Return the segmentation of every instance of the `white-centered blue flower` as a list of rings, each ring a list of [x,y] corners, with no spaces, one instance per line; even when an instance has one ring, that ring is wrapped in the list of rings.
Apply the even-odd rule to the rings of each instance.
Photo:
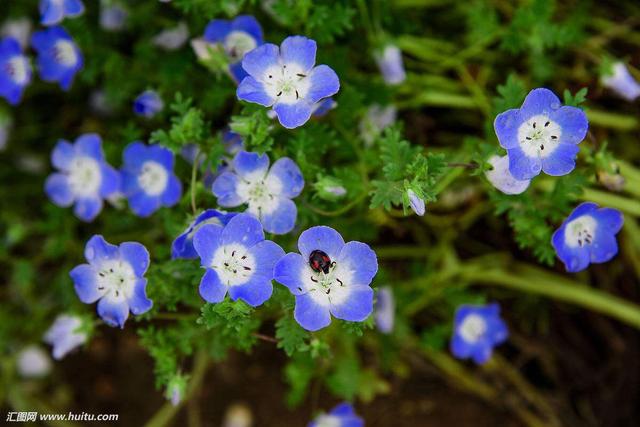
[[[88,263],[76,266],[69,274],[74,283],[76,293],[83,303],[90,304],[98,301],[97,310],[98,314],[108,325],[123,328],[128,317],[130,311],[135,315],[143,314],[151,308],[153,304],[146,294],[147,281],[144,277],[150,262],[149,252],[142,244],[135,242],[125,242],[117,246],[110,244],[100,235],[94,235],[86,244],[84,255]]]
[[[461,359],[472,358],[476,364],[483,364],[488,361],[492,354],[493,348],[507,339],[508,335],[508,330],[506,325],[500,317],[500,308],[498,304],[494,303],[483,306],[473,305],[461,305],[456,311],[454,321],[454,329],[451,341],[451,350],[454,356]]]
[[[402,57],[402,52],[397,46],[389,44],[373,54],[385,82],[390,85],[396,85],[402,83],[406,78],[406,74]]]
[[[137,97],[134,101],[133,106],[133,110],[135,114],[148,118],[150,118],[154,116],[158,113],[164,109],[164,103],[160,96],[156,91],[150,90],[146,90]]]
[[[135,214],[142,217],[148,217],[162,206],[169,207],[173,206],[179,201],[182,194],[182,185],[178,178],[173,172],[174,164],[174,155],[170,150],[158,145],[146,145],[141,142],[137,141],[128,145],[123,152],[123,164],[121,172],[122,178],[122,190],[129,203],[130,207]]]
[[[493,169],[485,171],[485,175],[489,182],[497,189],[505,194],[514,195],[523,193],[530,186],[530,180],[518,180],[513,177],[509,170],[509,159],[507,155],[502,157],[495,155],[488,159],[488,163],[492,165]]]
[[[198,257],[198,255],[193,245],[193,237],[198,230],[204,225],[211,224],[223,226],[227,224],[230,219],[234,217],[237,213],[228,213],[212,209],[207,209],[196,217],[196,218],[188,227],[185,231],[176,238],[172,244],[172,259],[176,259],[180,258],[185,259],[194,259]]]
[[[30,345],[19,352],[16,359],[16,365],[18,373],[24,378],[41,378],[47,375],[51,369],[51,361],[48,355],[40,346]]]
[[[193,236],[193,244],[201,260],[201,264],[206,270],[199,287],[200,296],[208,302],[215,303],[223,301],[227,292],[232,300],[240,299],[254,307],[262,304],[269,299],[273,291],[272,279],[275,264],[284,254],[282,248],[275,243],[264,238],[264,233],[260,222],[250,214],[243,213],[235,216],[224,226],[209,224],[202,226]]]
[[[55,26],[41,31],[35,32],[32,37],[32,46],[38,52],[37,62],[41,79],[48,82],[58,82],[60,86],[63,90],[69,90],[78,71],[82,69],[83,65],[83,57],[78,47],[71,37],[62,27]]]
[[[224,172],[217,177],[212,186],[212,191],[218,199],[218,205],[225,207],[234,207],[244,204],[248,205],[247,211],[255,216],[262,222],[264,229],[268,232],[276,234],[285,234],[292,230],[296,222],[297,210],[295,203],[291,199],[299,195],[304,187],[304,180],[298,166],[290,159],[285,157],[278,159],[269,169],[269,157],[265,154],[261,155],[241,150],[235,157],[232,163],[233,172]]]
[[[624,99],[631,102],[640,97],[640,85],[633,77],[624,63],[620,62],[616,62],[612,67],[609,74],[603,76],[601,79],[603,85],[611,90]]]
[[[64,18],[68,17],[72,18],[80,16],[84,13],[84,6],[81,0],[40,0],[39,7],[41,18],[41,24],[47,26],[56,25],[60,23]]]
[[[352,405],[346,402],[340,404],[335,407],[327,414],[322,414],[308,424],[308,427],[364,427],[364,420],[356,414]]]
[[[0,42],[0,96],[6,99],[10,104],[15,105],[19,103],[22,97],[25,88],[31,82],[32,70],[29,60],[23,53],[19,41],[11,37],[5,37]]]
[[[563,106],[557,96],[550,89],[538,88],[529,92],[520,109],[511,109],[498,115],[494,122],[495,131],[501,146],[506,149],[509,159],[509,170],[516,180],[526,180],[535,177],[542,171],[549,175],[556,176],[566,175],[575,168],[575,159],[579,150],[578,144],[585,138],[589,126],[586,114],[579,108],[571,106]]]
[[[376,294],[377,297],[374,310],[375,319],[376,325],[379,331],[385,334],[390,334],[393,330],[395,322],[395,301],[392,288],[388,285],[383,287],[379,288]]]
[[[62,139],[57,143],[51,154],[51,162],[58,171],[50,175],[45,182],[45,192],[54,204],[63,207],[74,205],[74,214],[83,221],[92,221],[101,212],[103,205],[103,199],[109,198],[119,191],[121,182],[119,173],[105,161],[100,135],[95,134],[84,134],[77,138],[74,145]]]
[[[623,216],[620,211],[610,208],[599,208],[597,204],[590,202],[585,202],[576,207],[564,222],[559,229],[555,231],[552,237],[552,244],[558,256],[564,264],[568,272],[576,272],[586,269],[590,263],[603,263],[612,259],[618,252],[616,236],[623,224]]]
[[[57,317],[52,325],[47,331],[44,336],[44,341],[53,347],[52,354],[54,359],[59,360],[65,357],[69,352],[82,345],[87,341],[88,335],[84,327],[82,318],[76,315],[62,314]]]
[[[334,229],[324,226],[315,226],[301,233],[298,242],[299,253],[289,253],[278,262],[274,269],[275,280],[287,287],[297,300],[293,318],[304,328],[311,331],[322,329],[331,323],[331,316],[348,321],[363,321],[372,313],[374,292],[370,285],[378,269],[377,258],[374,251],[366,244],[355,241],[345,243],[341,235]]]
[[[302,36],[292,36],[285,39],[279,47],[273,44],[265,44],[247,53],[242,61],[242,65],[248,76],[243,79],[237,90],[238,99],[273,108],[278,117],[279,122],[286,128],[296,128],[307,122],[311,116],[315,104],[321,100],[336,94],[340,87],[338,76],[328,65],[315,66],[317,42]]]

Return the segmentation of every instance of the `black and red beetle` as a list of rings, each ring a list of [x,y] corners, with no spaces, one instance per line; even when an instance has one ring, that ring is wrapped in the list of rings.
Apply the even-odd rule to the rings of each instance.
[[[320,250],[315,250],[310,253],[309,258],[309,264],[312,269],[313,270],[318,273],[322,271],[327,275],[332,264],[330,257],[324,252]]]

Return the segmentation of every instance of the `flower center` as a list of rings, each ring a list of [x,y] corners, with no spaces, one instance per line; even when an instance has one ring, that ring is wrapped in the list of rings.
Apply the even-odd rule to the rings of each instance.
[[[243,31],[233,31],[224,39],[224,48],[228,55],[229,55],[233,62],[235,62],[243,58],[246,53],[257,47],[256,40],[249,34]]]
[[[70,164],[68,174],[68,183],[73,194],[80,196],[94,196],[99,190],[102,180],[99,163],[94,159],[89,157],[75,157]]]
[[[465,317],[462,323],[459,327],[458,332],[465,342],[473,343],[477,342],[485,333],[487,329],[486,321],[480,316],[476,314],[470,314]]]
[[[152,196],[156,196],[162,193],[165,189],[168,182],[169,176],[165,168],[160,164],[154,161],[147,161],[142,166],[140,174],[138,176],[138,183],[144,192]]]
[[[57,62],[67,67],[71,67],[75,66],[78,60],[76,49],[73,43],[67,40],[60,40],[55,43],[54,48],[54,55],[56,62]]]
[[[210,267],[216,271],[221,282],[227,286],[237,286],[246,283],[253,275],[256,268],[255,258],[248,252],[248,248],[239,244],[230,244],[219,247],[215,253]]]
[[[102,263],[98,272],[98,290],[104,293],[105,296],[118,299],[122,298],[126,299],[130,298],[133,293],[135,283],[137,279],[133,269],[129,263],[121,260],[109,260]]]
[[[550,120],[548,116],[542,114],[531,117],[525,122],[521,124],[518,130],[518,140],[524,153],[529,157],[538,157],[543,158],[547,157],[554,152],[558,145],[562,134],[562,128],[555,122]]]
[[[297,102],[300,98],[305,98],[310,88],[311,83],[305,71],[297,63],[289,63],[270,67],[266,72],[263,79],[264,86],[267,93],[274,98],[276,98],[276,102],[281,102],[287,104],[291,104]]]
[[[316,424],[317,427],[340,427],[342,424],[341,420],[337,417],[332,415],[322,415],[317,419]]]
[[[26,84],[29,76],[29,65],[27,59],[21,55],[18,55],[13,57],[6,62],[6,70],[12,80],[18,85],[22,85]]]
[[[269,214],[275,211],[279,205],[278,199],[282,189],[282,184],[279,179],[271,177],[268,178],[255,176],[257,177],[246,177],[240,181],[236,192],[245,200],[248,205],[248,211],[259,218],[263,215]]]
[[[583,215],[569,222],[565,228],[565,243],[570,247],[581,247],[592,244],[596,233],[597,223],[595,219],[588,215]]]

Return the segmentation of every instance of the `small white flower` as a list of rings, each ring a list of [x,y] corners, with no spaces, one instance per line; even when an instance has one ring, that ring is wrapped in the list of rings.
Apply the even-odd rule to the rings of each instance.
[[[25,378],[40,378],[45,376],[51,371],[51,360],[45,351],[38,346],[33,345],[25,348],[17,355],[17,370],[20,375]]]
[[[406,79],[406,75],[403,62],[401,50],[397,46],[389,44],[379,51],[374,54],[374,57],[381,72],[385,82],[390,85],[396,85],[401,83]]]
[[[423,199],[418,196],[413,190],[409,189],[407,191],[407,195],[411,209],[419,216],[424,216],[426,208],[425,207],[425,203]]]
[[[166,50],[175,50],[183,46],[189,38],[189,31],[185,22],[180,22],[179,25],[173,28],[165,30],[156,35],[152,40],[153,44]]]
[[[509,159],[507,155],[500,157],[494,154],[488,161],[493,167],[493,169],[485,172],[485,175],[492,185],[500,191],[509,195],[514,195],[523,193],[528,187],[530,183],[530,180],[516,180],[511,174],[509,170]]]

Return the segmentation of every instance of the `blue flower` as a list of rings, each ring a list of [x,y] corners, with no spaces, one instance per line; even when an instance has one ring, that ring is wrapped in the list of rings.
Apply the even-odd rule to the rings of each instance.
[[[406,75],[401,52],[397,46],[393,45],[387,45],[382,49],[375,53],[374,57],[385,82],[390,85],[396,85],[401,83],[406,79]]]
[[[389,334],[393,331],[395,320],[395,301],[392,289],[390,286],[383,286],[377,292],[377,299],[375,305],[375,313],[374,311],[376,325],[379,331],[385,334]]]
[[[0,40],[0,96],[4,97],[10,104],[15,105],[19,103],[25,88],[31,81],[31,66],[27,57],[22,53],[22,49],[19,43],[15,38],[7,37]]]
[[[189,226],[186,230],[175,239],[172,245],[172,259],[182,258],[185,259],[194,259],[198,257],[198,255],[193,245],[193,236],[201,227],[208,224],[212,224],[224,226],[228,223],[230,219],[234,217],[237,213],[229,213],[223,212],[213,209],[208,209],[201,213]]]
[[[103,206],[103,199],[109,198],[120,190],[120,177],[117,171],[106,163],[102,149],[102,142],[100,136],[96,134],[84,134],[77,138],[74,144],[61,140],[57,143],[51,154],[52,165],[59,171],[50,175],[45,182],[45,191],[54,204],[63,207],[68,207],[75,204],[74,213],[80,219],[88,222],[93,220],[100,212]]]
[[[508,156],[501,157],[494,155],[489,158],[488,162],[494,168],[485,172],[485,175],[490,183],[497,189],[502,192],[509,195],[515,195],[523,193],[530,186],[530,180],[516,180],[511,174],[509,170],[509,161]]]
[[[425,214],[425,201],[416,194],[412,189],[407,189],[407,197],[411,208],[417,216],[422,216]]]
[[[337,102],[333,98],[329,97],[321,100],[315,104],[312,108],[312,117],[322,117],[328,113],[328,112],[337,107]]]
[[[81,0],[40,0],[39,7],[41,18],[41,24],[46,26],[57,25],[66,17],[76,17],[82,15],[84,11],[84,6]]]
[[[578,144],[584,139],[588,130],[588,121],[586,115],[581,109],[570,106],[562,106],[560,101],[553,92],[544,88],[533,89],[527,96],[521,108],[508,110],[498,115],[494,123],[495,131],[501,146],[507,150],[509,161],[509,170],[516,180],[527,180],[536,176],[542,171],[549,175],[556,176],[566,175],[574,169],[576,156],[579,150]]]
[[[147,280],[143,277],[150,263],[149,252],[142,244],[135,242],[125,242],[117,246],[107,243],[101,235],[95,235],[87,242],[84,254],[88,264],[82,264],[77,266],[70,272],[70,276],[74,283],[76,293],[83,303],[90,304],[98,301],[97,312],[104,322],[111,326],[118,326],[123,329],[130,311],[135,315],[143,314],[151,308],[153,304],[146,294]]]
[[[316,52],[316,42],[303,36],[292,36],[285,39],[279,48],[273,44],[265,44],[247,53],[242,61],[243,68],[250,75],[243,79],[237,90],[238,99],[273,108],[282,126],[289,128],[299,127],[308,121],[317,102],[338,92],[340,85],[336,73],[326,65],[315,66]]]
[[[45,334],[44,341],[53,346],[52,354],[54,359],[59,360],[63,358],[70,352],[77,347],[85,343],[89,335],[83,329],[83,324],[82,320],[79,316],[63,314],[57,317],[52,325]]]
[[[164,108],[164,104],[158,93],[154,91],[150,90],[146,90],[137,97],[134,101],[133,106],[133,110],[135,114],[148,118],[150,118],[154,116],[158,113]]]
[[[603,76],[601,80],[604,86],[612,90],[619,96],[631,102],[640,97],[640,85],[633,77],[628,70],[624,63],[620,62],[617,62],[612,66],[610,74]]]
[[[107,0],[102,0],[101,3],[99,22],[101,28],[107,31],[118,31],[123,29],[125,25],[128,14],[127,10],[121,4]]]
[[[451,350],[454,356],[460,359],[466,359],[471,358],[478,364],[483,364],[490,358],[494,347],[507,339],[508,335],[508,330],[506,325],[499,315],[500,309],[498,304],[494,303],[483,306],[471,305],[462,305],[457,309],[455,314],[453,335],[451,341]]]
[[[173,172],[174,164],[174,156],[171,151],[158,145],[147,146],[141,142],[137,141],[128,145],[123,152],[122,185],[124,196],[128,199],[129,205],[134,213],[141,217],[148,217],[162,206],[169,207],[177,204],[182,194],[182,184]]]
[[[275,280],[286,286],[295,297],[296,301],[294,316],[297,322],[304,328],[311,331],[322,329],[330,324],[332,315],[337,318],[349,321],[364,321],[373,311],[373,291],[370,284],[378,269],[377,258],[373,250],[366,244],[355,241],[345,243],[341,235],[334,229],[324,226],[315,226],[303,232],[299,237],[298,246],[300,253],[289,253],[276,264],[274,271]]]
[[[335,407],[327,414],[320,415],[313,421],[307,427],[364,427],[364,420],[356,414],[352,405],[346,402],[340,404]]]
[[[247,211],[255,216],[262,222],[264,229],[268,232],[276,234],[285,234],[293,229],[297,215],[297,207],[291,199],[300,194],[304,186],[304,180],[298,166],[290,159],[285,157],[277,160],[269,170],[269,157],[265,154],[261,155],[241,150],[232,161],[234,172],[224,172],[217,177],[212,186],[212,191],[218,199],[218,205],[225,207],[234,207],[247,203]]]
[[[270,298],[273,290],[272,282],[274,265],[284,254],[282,248],[273,242],[265,239],[263,230],[259,221],[251,215],[242,213],[235,216],[224,227],[211,224],[202,226],[193,236],[193,245],[201,260],[201,264],[206,270],[199,287],[200,296],[208,302],[215,303],[223,301],[228,291],[232,300],[240,299],[253,307],[261,305]]]
[[[41,79],[48,82],[58,82],[63,90],[67,90],[71,87],[75,75],[83,66],[83,57],[78,47],[68,33],[62,27],[56,26],[41,31],[35,32],[32,37],[32,45],[38,54],[37,62]]]
[[[220,44],[228,56],[230,61],[229,70],[231,74],[237,82],[241,81],[248,75],[242,67],[242,60],[245,54],[263,44],[263,34],[261,26],[253,16],[245,15],[240,15],[232,21],[216,19],[209,22],[204,33],[204,40],[211,44]]]
[[[616,235],[620,230],[623,224],[623,216],[620,211],[610,208],[599,208],[596,203],[586,202],[581,204],[571,213],[558,230],[552,235],[552,244],[558,256],[564,264],[568,272],[576,272],[586,269],[590,263],[603,263],[609,261],[617,254],[618,250]]]

